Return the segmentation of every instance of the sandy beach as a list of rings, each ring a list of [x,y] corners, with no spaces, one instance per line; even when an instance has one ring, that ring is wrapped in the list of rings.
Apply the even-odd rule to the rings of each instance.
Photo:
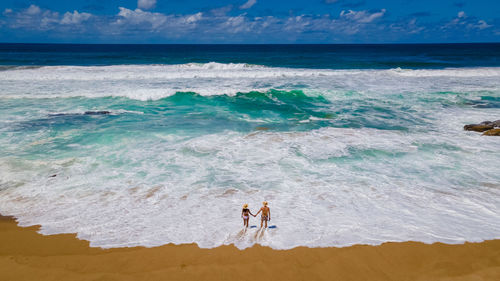
[[[393,243],[385,243],[379,246],[358,245],[344,248],[309,248],[301,247],[288,250],[275,250],[266,247],[256,246],[242,251],[232,246],[223,246],[213,249],[201,249],[196,245],[168,245],[152,248],[135,247],[131,248],[109,249],[91,248],[87,241],[77,240],[75,235],[69,234],[45,236],[37,233],[38,227],[19,227],[12,217],[0,217],[0,274],[2,280],[211,280],[412,280],[500,280],[500,240],[493,240],[480,243],[467,243],[460,245],[449,245],[438,243],[429,245],[415,242]]]

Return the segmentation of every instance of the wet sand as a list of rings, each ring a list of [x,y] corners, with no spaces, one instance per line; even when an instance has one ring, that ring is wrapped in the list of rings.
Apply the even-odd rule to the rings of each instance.
[[[152,248],[141,247],[110,249],[90,248],[88,242],[76,239],[75,235],[69,234],[44,236],[37,233],[38,227],[19,227],[11,217],[0,217],[0,281],[19,280],[150,280],[229,280],[233,281],[250,280],[408,280],[500,280],[500,240],[493,240],[480,243],[467,243],[459,245],[450,245],[439,243],[429,245],[415,242],[393,243],[385,243],[379,246],[359,245],[341,248],[309,248],[301,247],[289,250],[275,250],[265,247],[257,246],[244,250],[239,250],[232,246],[223,246],[213,249],[200,249],[195,244],[183,245],[168,245]]]

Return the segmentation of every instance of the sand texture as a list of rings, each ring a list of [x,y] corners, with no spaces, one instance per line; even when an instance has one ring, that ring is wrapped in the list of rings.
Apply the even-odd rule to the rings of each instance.
[[[78,240],[71,234],[44,236],[37,233],[38,227],[18,227],[15,221],[8,217],[0,217],[0,281],[19,280],[206,280],[338,280],[500,280],[500,240],[493,240],[480,243],[466,243],[462,245],[449,245],[438,243],[432,245],[414,242],[388,243],[378,246],[360,245],[342,248],[307,248],[301,247],[289,250],[275,250],[265,247],[257,246],[244,250],[239,250],[232,246],[224,246],[213,249],[201,249],[194,245],[168,245],[152,248],[136,247],[104,250],[99,248],[90,248],[87,241]]]

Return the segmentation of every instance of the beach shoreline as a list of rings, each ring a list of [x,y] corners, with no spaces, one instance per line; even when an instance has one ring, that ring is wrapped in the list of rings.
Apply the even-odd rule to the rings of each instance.
[[[37,233],[39,226],[19,227],[13,217],[0,216],[0,274],[3,280],[255,280],[263,278],[270,280],[498,280],[500,276],[500,240],[491,240],[478,243],[469,243],[454,245],[440,243],[428,244],[417,242],[390,242],[377,246],[361,245],[339,248],[312,248],[300,247],[288,250],[276,250],[258,245],[241,251],[233,246],[222,246],[211,249],[201,249],[196,244],[168,245],[151,248],[140,247],[104,249],[89,247],[89,242],[77,239],[75,234],[62,234],[45,236]]]

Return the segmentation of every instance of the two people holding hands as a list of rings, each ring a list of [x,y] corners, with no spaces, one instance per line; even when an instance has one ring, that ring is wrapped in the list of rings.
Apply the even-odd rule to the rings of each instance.
[[[262,212],[261,217],[261,228],[263,227],[264,221],[265,223],[265,228],[267,228],[267,222],[271,220],[271,216],[270,209],[267,205],[268,205],[267,201],[263,201],[263,205],[260,209],[255,215],[251,213],[251,212],[248,208],[248,204],[244,204],[243,207],[241,217],[243,218],[243,222],[245,227],[248,227],[249,218],[249,214],[255,217],[260,213]]]

